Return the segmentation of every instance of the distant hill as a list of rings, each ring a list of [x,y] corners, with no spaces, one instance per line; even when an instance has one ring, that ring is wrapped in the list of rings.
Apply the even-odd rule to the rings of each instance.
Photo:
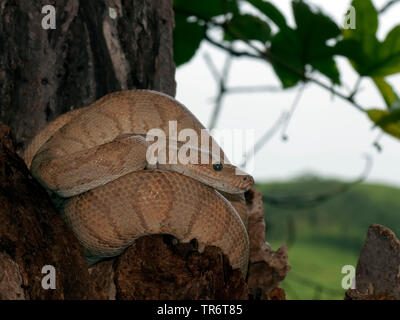
[[[264,201],[265,213],[267,224],[266,240],[274,242],[283,241],[291,243],[298,238],[302,240],[316,241],[338,246],[359,252],[364,242],[367,230],[370,224],[375,223],[382,224],[393,230],[396,234],[400,236],[400,189],[383,185],[371,184],[360,184],[354,186],[344,193],[336,195],[314,207],[293,210],[276,207]],[[316,195],[330,193],[345,183],[337,180],[327,180],[306,176],[287,182],[257,184],[256,188],[269,198],[286,199],[290,197],[302,198],[306,199]]]
[[[270,204],[271,199],[280,203],[283,199],[290,199],[299,204],[301,199],[312,199],[319,195],[329,194],[343,186],[344,182],[336,180],[327,180],[314,177],[303,177],[287,182],[274,182],[259,184],[255,187],[265,196],[264,202],[265,214],[267,224],[266,237],[275,249],[285,243],[289,246],[289,261],[292,266],[292,270],[283,284],[289,299],[343,299],[344,291],[341,287],[341,267],[347,264],[355,265],[365,240],[368,228],[373,222],[387,226],[400,236],[400,189],[383,185],[373,184],[360,184],[319,204],[318,206],[300,209],[290,209],[278,208]]]

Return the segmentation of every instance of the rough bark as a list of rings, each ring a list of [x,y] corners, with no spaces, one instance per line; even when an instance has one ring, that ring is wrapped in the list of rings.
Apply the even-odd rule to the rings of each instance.
[[[179,299],[191,300],[196,299],[209,299],[228,300],[247,299],[247,286],[239,270],[231,270],[227,257],[223,255],[220,249],[215,247],[206,247],[203,253],[199,254],[193,244],[186,244],[178,243],[177,239],[165,234],[139,238],[120,258],[109,261],[100,262],[90,270],[98,291],[104,299],[128,300],[135,299],[145,300],[152,299],[174,300]]]
[[[272,299],[278,297],[284,299],[285,295],[284,291],[279,287],[280,282],[283,281],[290,269],[288,258],[287,250],[285,245],[280,248],[276,251],[273,251],[270,245],[266,242],[265,235],[265,227],[264,212],[262,198],[262,194],[253,187],[246,195],[246,199],[248,211],[248,225],[250,245],[250,260],[248,276],[249,297],[252,299]]]
[[[346,299],[353,300],[389,300],[400,299],[400,242],[391,230],[381,225],[373,224],[369,228],[366,241],[359,258],[356,271],[356,289],[349,289],[346,293]]]
[[[92,284],[89,275],[81,246],[56,211],[50,201],[47,194],[31,176],[23,161],[14,153],[13,146],[10,136],[10,128],[0,125],[0,279],[0,299],[78,299],[97,298]],[[45,290],[42,286],[42,268],[46,265],[55,266],[56,276],[56,289]]]
[[[175,89],[172,43],[173,17],[172,0],[99,0],[93,1],[65,0],[14,1],[10,0],[0,0],[0,121],[12,127],[18,143],[17,148],[20,152],[33,136],[50,121],[59,115],[67,111],[87,105],[108,93],[123,89],[140,88],[152,89],[174,95]],[[42,20],[45,15],[41,13],[43,5],[53,5],[56,9],[56,29],[42,29]]]

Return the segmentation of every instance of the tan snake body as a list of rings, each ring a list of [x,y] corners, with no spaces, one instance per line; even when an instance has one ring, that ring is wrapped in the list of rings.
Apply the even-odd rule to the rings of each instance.
[[[24,153],[24,158],[34,177],[50,191],[67,198],[61,213],[85,249],[89,262],[94,262],[102,258],[118,255],[140,236],[155,234],[172,234],[184,243],[196,238],[201,248],[207,245],[219,246],[229,258],[233,268],[239,268],[246,274],[249,251],[249,242],[246,227],[247,219],[243,193],[254,183],[249,175],[237,175],[236,167],[230,164],[221,150],[221,166],[217,171],[213,163],[202,164],[160,163],[150,167],[145,154],[151,144],[144,138],[150,130],[156,128],[168,133],[170,129],[170,121],[176,121],[178,132],[183,129],[190,128],[200,135],[203,126],[190,111],[171,97],[153,91],[143,90],[131,90],[118,92],[107,95],[86,108],[75,110],[59,117],[42,130],[33,140]],[[198,148],[197,143],[189,148]],[[226,199],[222,194],[226,194],[231,200]],[[200,153],[209,152],[201,149]]]

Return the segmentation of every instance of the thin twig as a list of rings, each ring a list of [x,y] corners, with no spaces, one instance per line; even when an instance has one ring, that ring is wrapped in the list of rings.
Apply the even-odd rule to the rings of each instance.
[[[222,44],[214,40],[210,37],[206,35],[205,39],[207,41],[215,46],[228,52],[232,55],[236,57],[247,57],[260,60],[264,60],[270,63],[276,63],[298,75],[304,82],[311,82],[327,90],[336,96],[348,102],[361,112],[365,113],[367,111],[355,101],[354,102],[354,97],[345,95],[328,85],[322,82],[316,78],[304,74],[303,70],[299,70],[288,64],[284,61],[272,55],[270,51],[266,52],[260,51],[257,47],[253,46],[249,43],[247,43],[248,45],[258,52],[258,55],[247,51],[238,51],[229,46],[229,48]]]
[[[226,58],[224,66],[223,65],[222,77],[221,77],[224,83],[224,87],[226,87],[227,81],[229,74],[232,61],[232,56],[230,55]]]
[[[229,52],[232,56],[239,57],[248,57],[256,59],[260,59],[260,56],[257,55],[246,51],[242,51],[236,50],[231,47],[228,47],[214,40],[206,34],[205,36],[205,40],[209,42],[211,44],[225,51]]]
[[[246,152],[243,162],[240,165],[240,167],[245,167],[247,163],[247,159],[250,157],[254,157],[255,154],[269,141],[273,138],[273,137],[278,131],[280,127],[285,121],[287,117],[287,112],[283,111],[280,116],[270,129],[269,128],[255,144],[253,148],[250,150]]]
[[[231,93],[251,93],[264,91],[280,91],[280,88],[273,86],[247,86],[235,87],[227,88],[227,83],[232,61],[232,56],[228,55],[225,61],[222,73],[222,76],[221,76],[209,54],[205,53],[203,56],[208,67],[214,79],[217,83],[219,87],[218,95],[215,100],[215,104],[214,109],[211,115],[209,127],[211,130],[215,127],[222,109],[222,101],[225,95]]]
[[[287,134],[287,130],[291,119],[300,101],[305,88],[305,84],[304,84],[300,86],[300,87],[289,111],[282,129],[282,138],[283,140],[287,140],[288,139]]]
[[[349,100],[350,99],[354,100],[354,97],[358,92],[360,88],[361,83],[363,78],[362,76],[359,76],[353,89],[349,96]]]
[[[208,53],[204,53],[203,56],[204,59],[210,71],[216,82],[220,82],[221,78],[221,77],[213,61]]]
[[[215,102],[215,106],[210,119],[209,129],[215,128],[220,113],[222,109],[222,102],[223,98],[226,93],[226,88],[225,84],[228,78],[231,62],[231,57],[229,54],[227,57],[223,69],[222,76],[220,76],[218,71],[209,55],[204,55],[205,60],[210,70],[219,86],[219,90],[218,95]]]
[[[298,75],[304,82],[311,82],[331,92],[335,95],[348,102],[361,112],[366,113],[364,108],[354,101],[354,97],[347,96],[338,91],[315,78],[306,75],[303,70],[298,70],[278,57],[272,55],[270,50],[262,51],[251,43],[248,39],[244,39],[239,35],[232,35],[243,41],[258,54],[256,54],[246,51],[239,51],[232,48],[232,46],[228,47],[212,39],[207,33],[208,28],[214,27],[218,27],[228,32],[232,33],[232,30],[227,30],[226,25],[199,15],[188,10],[179,9],[178,12],[188,15],[197,16],[200,21],[204,22],[205,32],[205,40],[217,47],[226,51],[236,57],[247,57],[265,60],[270,63],[275,63]],[[392,5],[400,0],[391,0],[389,6]]]
[[[226,89],[227,93],[236,94],[247,93],[251,93],[270,92],[280,92],[282,89],[280,87],[274,86],[232,86],[227,88]]]
[[[386,11],[392,6],[397,3],[400,3],[400,0],[391,0],[387,2],[379,11],[380,14],[384,13]]]
[[[214,110],[213,110],[208,128],[210,129],[210,130],[215,128],[217,122],[222,109],[222,103],[225,92],[221,90],[220,90],[215,102]]]
[[[380,131],[377,136],[373,143],[373,145],[377,150],[380,154],[382,152],[383,148],[381,144],[380,145],[380,141],[384,135],[384,132],[382,131]]]
[[[324,203],[334,197],[344,193],[354,186],[359,184],[366,180],[372,168],[372,160],[370,156],[366,154],[366,164],[362,174],[361,174],[359,178],[352,182],[342,184],[330,191],[324,193],[295,196],[274,197],[267,195],[263,195],[263,200],[270,205],[281,208],[301,210],[307,208],[312,208]]]
[[[352,96],[348,96],[338,91],[332,87],[324,83],[316,78],[307,75],[302,71],[295,68],[288,64],[284,61],[277,57],[272,55],[270,51],[262,53],[265,60],[271,63],[277,63],[298,75],[305,82],[310,82],[316,84],[321,87],[327,90],[333,94],[348,102],[358,110],[361,112],[366,113],[366,110],[356,102]]]

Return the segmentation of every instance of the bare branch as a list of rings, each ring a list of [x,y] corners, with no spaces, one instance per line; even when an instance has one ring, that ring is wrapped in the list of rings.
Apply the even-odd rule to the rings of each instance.
[[[342,184],[336,188],[328,192],[322,193],[297,196],[272,197],[267,195],[263,195],[263,200],[267,203],[273,206],[281,208],[301,210],[302,209],[315,207],[347,191],[351,188],[361,183],[367,179],[372,168],[372,161],[371,157],[367,155],[366,157],[366,164],[362,174],[358,179],[352,182]]]
[[[237,94],[246,93],[251,93],[270,92],[280,92],[282,89],[280,87],[274,86],[236,86],[238,87],[233,86],[233,87],[226,88],[227,93]]]
[[[211,116],[209,127],[211,129],[215,128],[220,113],[222,109],[222,102],[223,98],[226,93],[226,89],[225,84],[227,80],[229,73],[231,62],[231,57],[232,56],[228,55],[225,62],[222,74],[222,76],[220,76],[218,71],[209,55],[204,55],[205,60],[210,70],[219,86],[219,90],[218,95],[215,102],[215,106]]]
[[[273,138],[273,137],[278,131],[280,127],[285,121],[287,117],[287,112],[283,111],[277,120],[272,127],[267,130],[259,140],[258,140],[254,146],[254,148],[250,150],[245,154],[243,162],[240,165],[240,167],[245,167],[247,162],[248,157],[254,157],[255,154],[269,141]]]
[[[228,47],[222,44],[217,41],[213,40],[212,38],[207,35],[205,35],[205,40],[209,42],[211,44],[219,48],[228,52],[233,56],[238,57],[248,57],[258,59],[260,59],[260,56],[257,55],[250,52],[244,51],[240,51],[236,50],[231,47]]]
[[[348,96],[338,91],[332,87],[322,82],[316,78],[310,76],[305,74],[303,70],[299,70],[276,56],[272,55],[270,51],[262,51],[251,43],[245,39],[239,39],[259,54],[255,54],[247,51],[238,51],[230,47],[224,45],[206,35],[205,39],[210,43],[217,47],[224,50],[228,52],[232,55],[236,57],[247,57],[264,60],[270,63],[278,64],[296,74],[305,82],[311,82],[331,92],[336,96],[348,102],[357,109],[361,112],[366,113],[365,109],[357,103],[355,101],[353,96]],[[221,27],[221,25],[210,23],[213,26]]]
[[[311,76],[305,74],[304,70],[299,70],[297,69],[278,57],[272,55],[270,51],[268,50],[263,51],[255,46],[247,39],[242,38],[240,34],[232,34],[232,30],[227,30],[225,23],[220,23],[214,20],[199,16],[192,12],[186,10],[181,13],[197,16],[204,25],[206,31],[205,40],[217,47],[228,52],[233,56],[238,57],[247,57],[265,60],[270,63],[275,63],[295,73],[305,82],[311,82],[331,92],[335,95],[348,102],[361,112],[366,113],[364,108],[354,101],[354,97],[343,94],[332,87]],[[208,29],[214,27],[220,28],[242,41],[250,48],[254,50],[257,54],[246,51],[239,51],[232,48],[232,46],[226,46],[210,37],[207,33]],[[387,10],[387,8],[400,1],[400,0],[391,0],[381,11]]]
[[[381,144],[380,145],[380,140],[381,140],[384,134],[384,132],[382,131],[380,131],[373,143],[373,145],[380,154],[383,150],[383,148]]]
[[[278,119],[271,128],[268,129],[264,134],[256,143],[253,149],[248,151],[244,156],[244,160],[240,166],[245,168],[248,157],[254,157],[255,154],[262,149],[262,147],[266,145],[266,143],[272,139],[282,125],[284,126],[283,133],[286,130],[291,117],[293,114],[301,98],[301,96],[304,90],[305,85],[302,85],[299,90],[293,102],[289,112],[282,112],[281,116]]]
[[[380,14],[384,13],[386,11],[392,6],[397,3],[400,3],[400,0],[391,0],[387,2],[379,11]]]
[[[282,138],[283,140],[287,140],[288,138],[286,133],[291,119],[292,119],[294,113],[300,101],[305,88],[305,84],[304,84],[300,86],[300,87],[289,111],[284,123],[282,133]]]
[[[203,56],[204,59],[213,77],[214,77],[215,81],[219,83],[221,81],[221,77],[218,71],[209,54],[208,53],[204,53]]]
[[[211,116],[210,123],[208,127],[211,129],[215,128],[216,124],[220,114],[222,107],[222,102],[225,92],[220,90],[215,102],[215,106],[213,112]]]
[[[218,94],[215,101],[215,106],[211,116],[209,127],[211,130],[215,127],[222,109],[222,101],[225,95],[229,93],[251,93],[265,91],[280,91],[280,88],[272,86],[247,86],[235,87],[227,88],[226,85],[228,78],[232,60],[232,55],[228,55],[225,61],[222,73],[222,76],[221,76],[209,54],[205,53],[203,56],[208,67],[214,79],[218,85],[219,89]]]
[[[224,84],[226,84],[229,74],[232,61],[232,56],[230,55],[229,54],[227,58],[226,58],[222,73],[222,78],[224,82]]]

